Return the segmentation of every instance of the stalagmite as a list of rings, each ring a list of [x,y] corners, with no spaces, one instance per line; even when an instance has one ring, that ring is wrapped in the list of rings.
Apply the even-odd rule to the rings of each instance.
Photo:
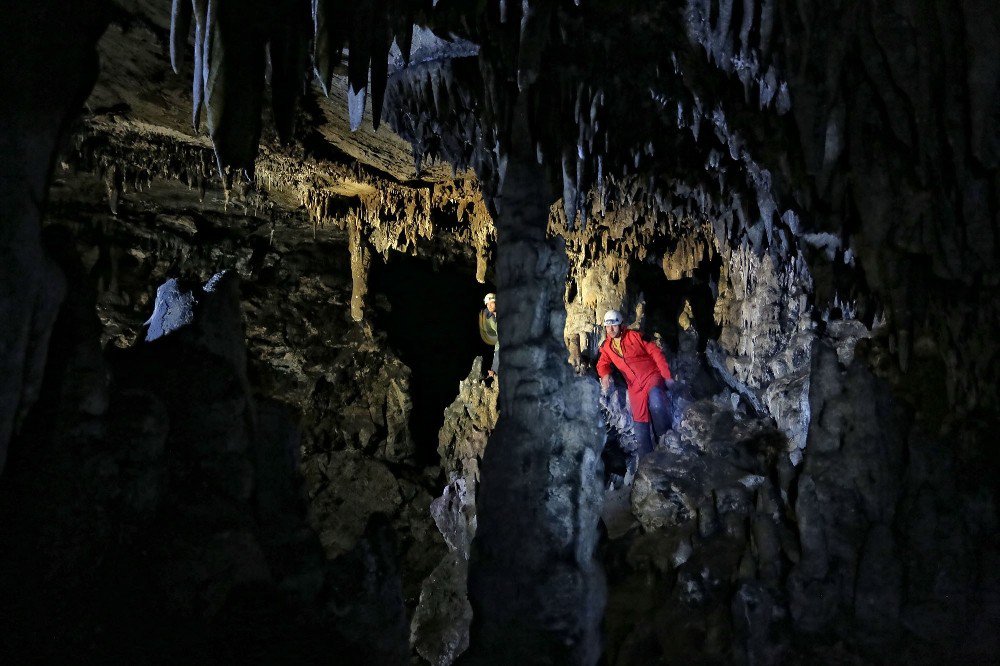
[[[498,300],[505,304],[500,336],[501,355],[499,419],[483,460],[478,508],[479,529],[474,543],[469,578],[473,618],[469,663],[596,663],[600,654],[600,623],[604,600],[603,575],[594,557],[601,497],[597,473],[601,435],[588,405],[597,404],[595,384],[575,377],[565,360],[563,299],[567,267],[562,240],[546,238],[545,229],[551,200],[526,133],[516,136],[524,145],[524,152],[511,157],[497,206],[498,251],[497,266]]]

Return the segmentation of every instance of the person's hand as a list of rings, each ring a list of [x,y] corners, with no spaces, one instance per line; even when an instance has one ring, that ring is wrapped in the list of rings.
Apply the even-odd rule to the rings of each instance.
[[[497,375],[497,373],[491,369],[491,370],[488,371],[487,376],[490,378],[495,378]]]
[[[612,381],[610,375],[606,375],[608,376],[601,377],[600,380],[601,387],[603,392],[607,392],[610,389]]]

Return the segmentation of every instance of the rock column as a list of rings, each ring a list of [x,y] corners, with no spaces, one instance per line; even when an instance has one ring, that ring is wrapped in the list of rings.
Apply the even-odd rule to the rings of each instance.
[[[511,155],[503,188],[496,202],[498,239],[497,278],[501,357],[498,425],[485,450],[477,508],[479,525],[470,562],[469,591],[473,612],[471,647],[462,663],[593,664],[600,657],[600,627],[605,597],[604,573],[594,557],[602,492],[599,475],[602,428],[597,409],[597,383],[576,378],[566,361],[563,340],[565,313],[563,298],[568,263],[561,239],[546,238],[547,213],[554,198],[549,192],[545,172],[526,156]]]
[[[98,70],[94,45],[106,25],[105,2],[90,0],[65,7],[65,3],[48,1],[19,4],[6,13],[0,40],[0,59],[6,63],[0,76],[0,90],[5,91],[0,113],[0,153],[5,157],[0,165],[0,473],[5,465],[8,443],[17,424],[34,401],[40,388],[49,338],[65,288],[63,276],[41,249],[40,225],[55,153],[66,122],[75,114],[92,87]]]

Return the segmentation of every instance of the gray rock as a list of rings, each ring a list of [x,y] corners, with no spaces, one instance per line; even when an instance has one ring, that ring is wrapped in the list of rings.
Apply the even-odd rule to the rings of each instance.
[[[370,459],[352,451],[341,451],[322,456],[314,456],[303,463],[302,470],[307,488],[311,488],[309,507],[310,521],[318,535],[328,558],[334,558],[354,548],[364,532],[370,517],[375,514],[393,515],[399,509],[401,501],[399,485],[392,473],[384,464]]]
[[[430,514],[448,546],[449,550],[423,584],[418,605],[411,622],[410,643],[419,654],[433,664],[444,666],[452,663],[468,648],[472,609],[466,593],[470,548],[477,529],[476,494],[479,484],[479,468],[489,436],[497,422],[497,383],[489,385],[482,381],[481,357],[474,361],[468,378],[460,383],[458,396],[445,412],[445,419],[439,435],[439,450],[444,468],[450,480],[442,495],[431,503]]]
[[[177,279],[171,278],[158,287],[153,313],[145,323],[148,328],[145,340],[149,342],[158,339],[192,323],[194,319],[195,296],[192,292],[182,290]]]
[[[423,584],[419,604],[411,622],[410,643],[419,655],[435,666],[449,666],[469,647],[469,629],[472,619],[472,609],[467,597],[466,585],[468,566],[467,555],[456,550],[445,556]]]

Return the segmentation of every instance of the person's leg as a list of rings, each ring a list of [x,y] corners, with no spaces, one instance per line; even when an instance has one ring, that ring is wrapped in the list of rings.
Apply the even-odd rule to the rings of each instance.
[[[650,423],[634,421],[633,423],[635,436],[638,444],[637,452],[640,458],[649,453],[653,450],[653,442]]]
[[[652,432],[654,447],[659,438],[669,430],[672,424],[668,398],[667,397],[665,387],[658,386],[650,389],[648,396],[648,404],[653,432]]]
[[[491,369],[493,372],[498,374],[499,370],[499,342],[496,342],[494,349],[494,354]]]

